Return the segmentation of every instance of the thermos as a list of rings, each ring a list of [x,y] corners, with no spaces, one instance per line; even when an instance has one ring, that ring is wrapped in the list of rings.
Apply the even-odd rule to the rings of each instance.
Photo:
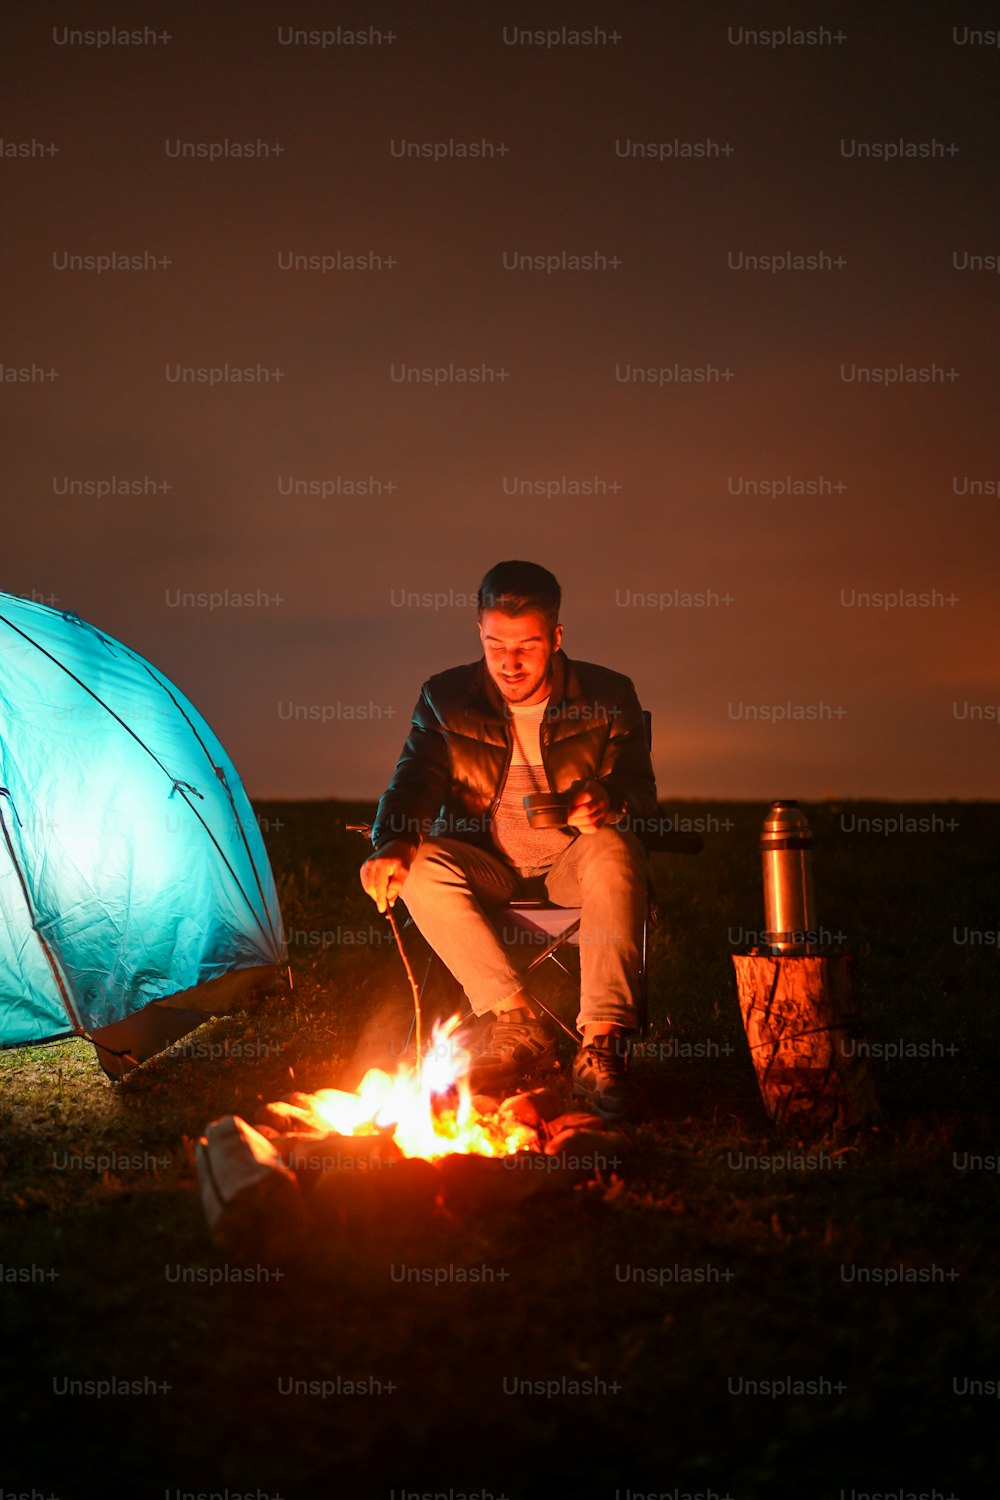
[[[811,866],[812,835],[807,821],[797,801],[785,799],[773,802],[764,821],[760,842],[763,871],[765,922],[764,942],[773,955],[804,954],[811,952],[816,942],[815,910]]]

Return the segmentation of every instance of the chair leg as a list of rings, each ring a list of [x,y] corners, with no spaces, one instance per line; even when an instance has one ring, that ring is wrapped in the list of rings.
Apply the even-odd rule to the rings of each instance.
[[[556,951],[568,942],[569,938],[577,932],[580,926],[580,919],[570,925],[539,953],[531,961],[521,972],[525,976],[532,972],[547,959],[555,955]]]

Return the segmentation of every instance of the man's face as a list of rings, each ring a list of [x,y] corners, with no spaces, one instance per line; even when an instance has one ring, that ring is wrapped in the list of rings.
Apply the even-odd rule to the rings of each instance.
[[[547,697],[550,687],[550,662],[553,653],[561,647],[563,628],[559,623],[550,633],[543,615],[533,612],[512,617],[494,609],[485,609],[478,625],[483,646],[487,670],[507,703],[526,705],[537,703]]]

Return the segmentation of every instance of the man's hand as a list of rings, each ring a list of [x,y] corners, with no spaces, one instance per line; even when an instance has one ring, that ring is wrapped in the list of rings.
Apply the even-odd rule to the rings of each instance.
[[[574,790],[567,820],[569,826],[577,828],[584,834],[593,834],[606,822],[611,808],[611,798],[605,786],[596,780],[588,780]]]
[[[415,845],[405,840],[394,840],[385,844],[362,864],[360,871],[361,882],[365,891],[375,902],[379,912],[383,913],[393,905],[403,886],[416,851]]]

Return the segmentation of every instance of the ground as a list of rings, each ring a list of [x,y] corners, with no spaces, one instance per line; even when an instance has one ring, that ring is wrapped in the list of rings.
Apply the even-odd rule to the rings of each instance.
[[[998,1492],[998,1273],[998,806],[988,804],[812,806],[818,917],[836,951],[852,952],[884,1120],[877,1130],[804,1142],[776,1137],[766,1123],[740,1020],[730,954],[764,924],[756,840],[762,806],[665,803],[664,816],[706,833],[700,857],[654,856],[663,920],[652,946],[649,1051],[636,1067],[647,1109],[629,1176],[505,1211],[466,1215],[413,1242],[404,1223],[368,1245],[316,1240],[288,1266],[226,1261],[208,1240],[191,1157],[205,1123],[299,1089],[349,1082],[358,1041],[382,1007],[405,1014],[409,988],[387,929],[356,881],[364,844],[344,826],[372,809],[338,802],[258,806],[282,901],[295,983],[203,1028],[117,1085],[107,1081],[82,1040],[0,1054],[3,1187],[0,1191],[6,1435],[0,1460],[2,1492],[73,1497],[215,1493],[261,1497],[562,1496],[852,1497],[875,1491],[978,1498]],[[865,831],[861,818],[925,819],[915,831]],[[97,1395],[104,1380],[136,1382],[127,1394]]]

